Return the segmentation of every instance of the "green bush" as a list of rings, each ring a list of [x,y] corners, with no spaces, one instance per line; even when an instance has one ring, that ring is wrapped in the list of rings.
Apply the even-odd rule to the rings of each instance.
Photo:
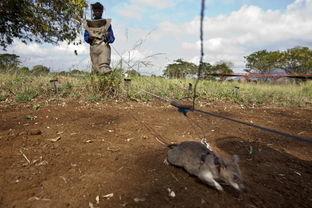
[[[26,102],[30,101],[38,95],[36,90],[34,89],[27,89],[23,90],[20,94],[17,94],[15,100],[18,102]]]

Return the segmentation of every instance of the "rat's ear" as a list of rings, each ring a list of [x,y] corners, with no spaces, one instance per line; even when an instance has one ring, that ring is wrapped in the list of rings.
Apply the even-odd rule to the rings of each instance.
[[[240,160],[238,155],[233,155],[232,160],[234,163],[238,163]]]

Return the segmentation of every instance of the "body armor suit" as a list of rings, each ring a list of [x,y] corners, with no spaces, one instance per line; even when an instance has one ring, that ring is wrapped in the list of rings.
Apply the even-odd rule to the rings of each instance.
[[[111,60],[111,48],[108,42],[105,41],[108,29],[110,27],[111,23],[111,19],[98,19],[96,20],[85,20],[83,24],[85,30],[89,32],[89,37],[96,37],[91,41],[90,46],[90,53],[92,64],[92,72],[98,74],[106,74],[111,72],[112,71],[110,66]]]

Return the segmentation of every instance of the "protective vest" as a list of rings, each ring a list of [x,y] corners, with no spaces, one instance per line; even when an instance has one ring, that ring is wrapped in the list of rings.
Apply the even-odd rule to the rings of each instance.
[[[111,19],[100,19],[96,20],[85,20],[83,24],[85,30],[87,30],[89,34],[89,37],[96,37],[94,38],[90,45],[90,55],[92,63],[92,69],[94,73],[101,74],[105,74],[111,72],[110,64],[111,62],[111,49],[109,44],[104,42],[104,36],[108,29],[111,24]]]

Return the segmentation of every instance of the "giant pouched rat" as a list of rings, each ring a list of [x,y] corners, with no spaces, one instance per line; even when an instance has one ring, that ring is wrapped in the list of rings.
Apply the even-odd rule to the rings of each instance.
[[[190,141],[186,141],[179,144],[168,145],[168,147],[173,148],[168,151],[166,161],[170,164],[175,166],[182,167],[190,174],[198,177],[202,181],[215,188],[220,191],[224,191],[222,187],[217,181],[221,180],[230,185],[239,191],[246,190],[243,184],[243,180],[238,163],[239,159],[237,155],[233,155],[232,159],[227,159],[219,156],[214,152],[210,150],[203,144],[198,142]]]

